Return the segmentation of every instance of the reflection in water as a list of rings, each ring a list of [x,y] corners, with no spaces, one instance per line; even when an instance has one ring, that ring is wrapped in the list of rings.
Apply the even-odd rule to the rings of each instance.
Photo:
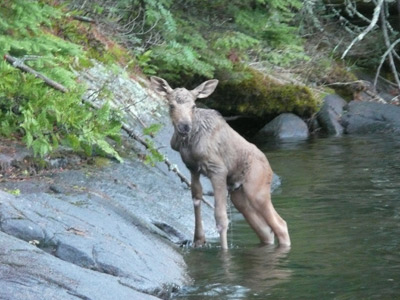
[[[289,279],[292,272],[289,268],[284,267],[290,248],[288,247],[264,246],[254,246],[247,248],[234,248],[227,251],[222,251],[218,248],[198,249],[194,250],[187,259],[188,266],[193,266],[193,271],[191,275],[195,278],[201,279],[202,285],[186,288],[182,292],[181,297],[193,299],[227,299],[248,299],[267,293],[270,288]],[[212,269],[214,273],[209,273]]]
[[[235,260],[235,251],[221,252],[220,256],[222,263],[222,267],[226,277],[229,282],[240,282],[240,284],[250,289],[254,292],[261,292],[266,290],[270,287],[282,282],[286,280],[290,277],[291,273],[290,269],[280,267],[280,263],[287,258],[290,247],[259,246],[240,251],[240,260]]]
[[[239,214],[233,212],[229,239],[232,243],[230,251],[226,253],[215,247],[187,251],[185,258],[194,284],[183,289],[177,298],[182,299],[400,299],[400,137],[386,137],[381,135],[373,137],[350,137],[310,140],[306,142],[269,145],[264,148],[274,170],[282,178],[282,185],[273,195],[274,206],[288,223],[292,241],[291,251],[269,246],[257,247],[258,239]]]

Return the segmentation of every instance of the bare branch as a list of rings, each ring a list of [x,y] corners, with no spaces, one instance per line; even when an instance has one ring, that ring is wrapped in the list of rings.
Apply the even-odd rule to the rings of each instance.
[[[381,68],[382,68],[383,64],[386,59],[386,58],[389,54],[394,48],[396,45],[400,43],[400,39],[398,39],[394,42],[393,42],[383,55],[382,57],[379,65],[377,71],[374,81],[374,83],[373,85],[375,89],[377,83]]]
[[[75,15],[71,17],[75,20],[77,20],[83,22],[93,23],[95,22],[94,19],[86,16],[76,15]]]
[[[361,41],[365,36],[367,34],[375,27],[378,21],[379,17],[384,1],[385,0],[379,0],[374,10],[373,17],[371,21],[371,22],[366,29],[362,32],[354,39],[353,40],[343,54],[341,58],[342,59],[346,58],[345,57],[353,46],[354,46],[355,43]]]
[[[387,30],[386,22],[386,18],[384,10],[381,10],[381,21],[382,31],[386,47],[389,48],[390,48],[390,41],[389,36]],[[392,50],[388,53],[389,58],[389,62],[392,72],[398,87],[400,90],[400,80],[397,71],[394,61],[393,57]]]

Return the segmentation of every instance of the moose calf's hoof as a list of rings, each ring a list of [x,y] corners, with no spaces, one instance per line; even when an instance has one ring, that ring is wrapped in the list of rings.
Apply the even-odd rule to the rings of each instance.
[[[194,247],[197,248],[203,247],[206,243],[206,241],[204,237],[203,238],[195,240],[193,243]]]

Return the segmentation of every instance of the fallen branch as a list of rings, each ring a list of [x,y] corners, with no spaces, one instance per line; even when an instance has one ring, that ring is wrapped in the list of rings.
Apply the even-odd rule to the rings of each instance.
[[[45,83],[58,90],[64,93],[68,92],[67,88],[51,79],[33,69],[25,64],[23,59],[19,59],[14,57],[7,54],[5,54],[3,58],[13,66],[25,72],[32,74],[36,77],[42,79]]]
[[[190,189],[191,185],[191,184],[189,180],[175,167],[173,167],[173,165],[165,156],[164,158],[164,162],[168,167],[169,170],[175,173],[180,178],[181,182],[185,183]],[[150,146],[146,141],[136,134],[133,130],[129,128],[125,125],[123,125],[122,128],[129,136],[141,144],[147,149],[151,148],[150,147]],[[214,208],[214,206],[205,199],[203,197],[201,200],[207,205],[212,208]]]
[[[381,10],[381,15],[382,31],[386,47],[389,48],[390,48],[391,45],[389,37],[387,30],[386,18],[385,15],[384,10]],[[397,86],[398,89],[400,89],[400,81],[395,64],[393,56],[393,53],[394,49],[388,53],[390,67],[392,71],[392,73],[395,79]]]
[[[337,82],[325,84],[325,86],[344,86],[349,85],[360,84],[364,85],[368,83],[367,81],[363,80],[355,80],[357,81],[345,82]]]
[[[129,136],[141,144],[147,149],[150,149],[150,145],[143,139],[139,136],[131,129],[128,126],[124,125],[123,124],[122,128]],[[191,185],[191,184],[186,177],[175,168],[172,168],[172,163],[166,158],[164,158],[164,161],[170,170],[176,173],[183,183],[185,183],[189,188]]]
[[[85,16],[76,15],[72,16],[73,19],[79,21],[84,22],[93,23],[95,22],[93,18],[87,17]]]
[[[380,71],[386,58],[391,52],[398,43],[400,43],[400,39],[397,39],[397,40],[393,42],[383,55],[382,55],[380,63],[377,69],[377,70],[373,85],[375,89],[378,80],[380,73]]]

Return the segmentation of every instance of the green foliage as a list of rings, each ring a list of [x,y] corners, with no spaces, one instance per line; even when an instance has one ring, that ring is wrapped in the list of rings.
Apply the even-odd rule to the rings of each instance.
[[[153,136],[158,133],[161,129],[162,128],[162,124],[154,123],[156,124],[151,124],[151,125],[143,129],[143,133],[144,135]]]
[[[80,46],[63,40],[51,34],[52,22],[56,22],[62,16],[60,11],[39,1],[26,1],[17,0],[0,2],[0,55],[8,53],[23,60],[25,64],[68,87],[70,92],[64,94],[51,88],[31,74],[26,74],[8,64],[4,61],[0,61],[0,129],[0,135],[22,138],[28,147],[32,148],[35,155],[42,157],[50,153],[62,145],[66,145],[77,151],[83,151],[87,154],[91,154],[93,150],[110,155],[121,161],[122,159],[106,139],[111,138],[118,141],[121,127],[120,119],[107,103],[97,111],[81,102],[84,87],[77,84],[74,73],[70,70],[70,66],[76,59],[83,58],[85,53]]]
[[[179,43],[175,41],[171,41],[170,43],[158,47],[153,50],[154,56],[152,63],[159,69],[159,74],[168,79],[176,80],[183,75],[191,75],[195,74],[209,78],[213,76],[215,68],[212,65],[202,60],[200,55],[193,47]]]
[[[253,60],[255,55],[259,60],[269,60],[282,65],[287,65],[296,60],[306,59],[302,46],[302,41],[297,35],[297,25],[294,21],[296,14],[302,7],[302,0],[267,0],[245,1],[209,0],[201,1],[191,0],[187,1],[173,0],[145,0],[141,1],[121,0],[111,5],[105,0],[88,1],[72,0],[72,7],[83,9],[90,14],[107,18],[111,21],[117,19],[124,33],[120,37],[123,42],[129,45],[136,55],[137,63],[145,73],[150,75],[156,73],[174,83],[186,78],[211,78],[221,71],[235,71],[233,67],[235,62]],[[98,5],[103,6],[102,10],[95,9]]]
[[[297,27],[293,20],[296,14],[302,6],[302,2],[298,0],[283,1],[279,0],[259,0],[254,2],[236,1],[193,1],[185,1],[185,5],[176,5],[171,7],[172,14],[176,21],[177,30],[164,36],[166,42],[161,45],[153,47],[153,64],[157,66],[159,70],[158,74],[173,82],[183,78],[200,77],[211,78],[222,72],[235,72],[234,64],[240,61],[244,62],[255,59],[266,60],[279,65],[286,66],[296,61],[309,59],[304,52],[301,39],[297,34]]]
[[[10,194],[15,196],[19,196],[21,193],[22,192],[18,189],[11,190],[7,189],[4,189],[4,191]]]
[[[158,151],[153,140],[150,138],[146,137],[147,149],[149,151],[148,155],[146,155],[144,163],[152,165],[153,167],[158,162],[163,162],[165,159],[164,155]],[[146,136],[152,137],[162,128],[162,124],[153,124],[148,127],[143,129],[143,134],[148,135]]]
[[[83,52],[79,46],[63,40],[51,34],[51,22],[57,20],[61,17],[61,12],[54,8],[36,1],[30,1],[17,0],[13,1],[7,1],[0,3],[0,55],[2,56],[7,53],[16,57],[26,59],[25,63],[33,68],[65,86],[70,87],[75,85],[74,75],[67,67],[75,59],[83,56]]]
[[[29,74],[24,74],[4,62],[0,62],[0,77],[7,79],[0,82],[0,117],[1,123],[0,134],[6,136],[17,135],[22,136],[27,146],[33,148],[34,154],[42,157],[56,149],[61,144],[68,146],[77,151],[83,151],[90,156],[94,145],[101,152],[111,155],[121,161],[120,156],[106,140],[106,136],[118,141],[121,124],[117,117],[107,104],[98,110],[94,110],[81,103],[82,89],[77,88],[65,94],[43,85],[42,81]]]
[[[144,74],[149,75],[153,75],[157,74],[157,72],[158,68],[154,65],[150,63],[151,61],[152,54],[152,50],[148,50],[143,53],[139,55],[136,56],[136,61],[139,66]]]

